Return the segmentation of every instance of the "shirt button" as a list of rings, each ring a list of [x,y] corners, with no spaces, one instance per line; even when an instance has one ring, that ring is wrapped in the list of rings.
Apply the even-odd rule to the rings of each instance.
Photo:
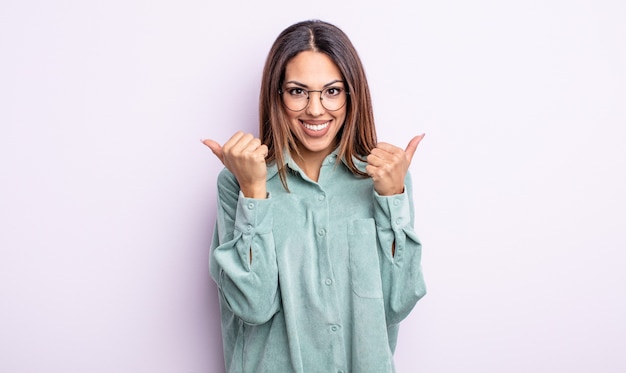
[[[330,279],[326,279],[325,282],[326,285],[330,286],[332,284],[332,280]]]
[[[321,229],[318,231],[318,235],[320,236],[324,236],[326,234],[326,230],[325,229]]]
[[[247,227],[247,231],[249,232],[252,231],[252,225],[248,225]]]
[[[332,325],[331,327],[331,331],[333,332],[337,332],[339,330],[339,326],[337,325]]]
[[[400,204],[400,200],[396,199],[393,201],[393,203],[396,207],[397,206]]]
[[[319,201],[323,201],[325,199],[325,195],[321,194],[323,195],[319,195],[318,198]]]
[[[254,203],[249,203],[248,205],[248,209],[254,209],[255,206]]]
[[[401,225],[402,221],[402,218],[397,218],[396,221],[396,225]]]

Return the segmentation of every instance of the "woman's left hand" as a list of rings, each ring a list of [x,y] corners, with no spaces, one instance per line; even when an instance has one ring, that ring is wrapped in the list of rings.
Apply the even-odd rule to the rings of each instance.
[[[366,171],[372,179],[374,183],[374,188],[379,195],[386,196],[404,193],[404,180],[414,154],[420,142],[426,134],[422,134],[411,139],[405,150],[387,143],[378,143],[376,148],[374,148],[367,158],[368,165],[366,167]]]

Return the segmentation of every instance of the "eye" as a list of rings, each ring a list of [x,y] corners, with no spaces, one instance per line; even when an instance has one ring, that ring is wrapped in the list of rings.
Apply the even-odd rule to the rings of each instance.
[[[340,96],[343,91],[343,89],[339,87],[330,87],[324,90],[324,96],[329,97],[335,97]]]
[[[293,87],[295,88],[287,88],[286,91],[290,96],[297,97],[305,97],[307,96],[307,92],[301,88]]]

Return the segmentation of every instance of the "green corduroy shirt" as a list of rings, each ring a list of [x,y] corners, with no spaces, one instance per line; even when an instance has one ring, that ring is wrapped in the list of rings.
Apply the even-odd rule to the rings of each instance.
[[[236,178],[225,168],[218,176],[218,198],[216,226],[211,247],[210,272],[219,289],[225,366],[228,373],[288,373],[292,372],[377,373],[394,372],[393,357],[399,325],[426,292],[421,266],[421,244],[413,229],[413,206],[410,174],[406,177],[404,194],[380,197],[374,190],[371,178],[357,177],[340,161],[335,151],[324,160],[317,183],[309,179],[293,160],[287,159],[289,193],[283,188],[275,165],[268,167],[267,199],[246,199],[240,191]],[[364,170],[366,163],[356,160],[358,167]]]

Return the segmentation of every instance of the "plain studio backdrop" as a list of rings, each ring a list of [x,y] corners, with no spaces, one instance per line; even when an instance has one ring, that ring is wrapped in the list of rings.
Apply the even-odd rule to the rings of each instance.
[[[337,24],[350,36],[363,59],[373,95],[379,139],[404,147],[412,135],[427,133],[411,165],[415,185],[416,229],[424,244],[423,262],[429,293],[403,323],[395,357],[398,372],[448,373],[465,372],[626,372],[626,311],[626,4],[623,0],[461,1],[263,1],[155,1],[1,0],[0,13],[0,372],[178,373],[223,372],[223,362],[216,288],[208,273],[209,246],[215,217],[216,176],[222,166],[199,139],[209,137],[224,143],[236,129],[257,133],[257,99],[262,67],[271,43],[283,28],[297,21],[316,17]]]

